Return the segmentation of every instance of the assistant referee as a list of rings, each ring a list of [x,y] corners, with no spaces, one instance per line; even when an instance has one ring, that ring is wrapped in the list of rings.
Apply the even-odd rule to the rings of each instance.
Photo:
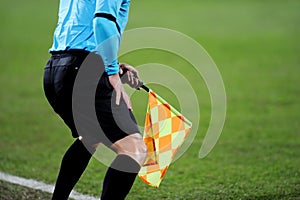
[[[120,80],[120,66],[129,72],[128,81],[132,75],[138,78],[138,73],[136,69],[129,65],[125,64],[119,65],[117,56],[122,34],[127,24],[130,4],[130,0],[60,0],[59,9],[58,22],[54,34],[52,47],[50,49],[51,57],[48,61],[44,70],[44,91],[48,101],[56,113],[63,119],[65,123],[70,129],[75,140],[66,152],[63,157],[52,198],[52,200],[67,200],[71,191],[80,178],[98,144],[104,141],[96,141],[90,138],[88,134],[82,137],[77,131],[74,122],[72,108],[72,95],[74,83],[78,71],[86,57],[92,53],[100,56],[104,64],[105,72],[101,77],[97,87],[95,105],[97,120],[104,132],[105,136],[109,139],[111,143],[103,143],[118,154],[107,171],[103,183],[101,200],[120,200],[125,199],[131,188],[138,172],[145,159],[147,151],[146,147],[139,132],[136,122],[132,113],[132,109],[130,99],[126,93]],[[115,115],[122,116],[122,123],[116,122],[121,119],[115,119]],[[91,142],[86,146],[85,140]],[[105,45],[102,44],[108,41]]]

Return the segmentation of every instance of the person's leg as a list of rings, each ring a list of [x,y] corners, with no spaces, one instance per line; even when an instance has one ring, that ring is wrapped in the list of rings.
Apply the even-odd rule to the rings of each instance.
[[[147,153],[147,148],[139,132],[139,129],[133,113],[127,107],[123,99],[121,99],[120,104],[116,106],[116,94],[108,79],[108,75],[104,73],[100,79],[96,90],[95,101],[95,106],[96,114],[101,130],[102,139],[101,142],[115,151],[118,155],[111,164],[106,173],[103,183],[101,198],[101,200],[124,200],[128,194],[141,167],[144,163]]]
[[[65,123],[70,129],[74,138],[78,138],[79,136],[74,123],[72,107],[72,95],[73,87],[78,70],[88,53],[82,51],[75,53],[59,53],[52,55],[45,68],[44,75],[44,89],[47,99],[54,110],[64,121]],[[52,199],[55,200],[62,200],[67,199],[71,191],[81,176],[87,166],[92,155],[95,147],[91,147],[89,152],[80,139],[77,139],[66,152],[62,160]]]
[[[82,142],[78,139],[70,146],[70,147],[66,152],[62,160],[62,161],[58,177],[56,183],[52,198],[52,200],[67,200],[71,191],[83,173],[87,166],[92,155],[85,147]]]
[[[111,147],[113,149],[119,154],[112,163],[108,169],[106,175],[104,179],[101,200],[123,200],[128,194],[130,190],[139,171],[141,166],[144,162],[146,157],[147,151],[146,147],[139,133],[135,134],[132,134],[114,143]]]
[[[129,192],[133,184],[137,174],[140,168],[139,164],[135,162],[136,161],[126,155],[118,155],[112,163],[110,167],[108,169],[104,179],[101,200],[124,200],[127,195]],[[125,163],[129,165],[131,171],[137,171],[135,172],[128,172],[120,170],[118,170],[119,166],[121,166],[125,165]]]

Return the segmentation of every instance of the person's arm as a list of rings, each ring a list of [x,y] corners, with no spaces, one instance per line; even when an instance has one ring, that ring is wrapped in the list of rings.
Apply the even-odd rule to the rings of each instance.
[[[110,85],[111,84],[115,90],[116,94],[116,104],[119,105],[121,96],[127,105],[128,109],[132,109],[130,99],[126,93],[124,89],[119,76],[118,53],[120,42],[121,35],[119,26],[116,20],[118,13],[120,9],[121,5],[118,0],[97,0],[96,3],[95,17],[93,23],[94,32],[96,44],[96,53],[101,56],[104,64],[106,72],[109,76]]]
[[[128,20],[130,4],[130,0],[123,0],[123,1],[120,8],[118,15],[117,22],[120,28],[120,32],[123,33],[126,27]]]
[[[115,102],[118,106],[120,103],[120,101],[121,97],[122,97],[127,106],[128,109],[131,110],[132,110],[131,102],[129,97],[125,91],[122,83],[120,79],[120,78],[119,74],[113,74],[115,75],[110,75],[108,78],[110,83],[114,89],[116,93],[116,102]]]
[[[117,22],[118,15],[121,5],[120,1],[116,0],[96,0],[95,17],[93,23],[94,35],[96,43],[96,53],[100,55],[103,60],[107,74],[110,75],[116,74],[119,72],[118,59],[118,53],[120,42],[121,35],[119,30],[120,28]]]
[[[118,53],[120,42],[120,36],[116,27],[116,24],[112,21],[103,17],[96,17],[94,20],[94,30],[96,45],[96,53],[102,57],[105,68],[106,73],[109,75],[117,74],[119,72],[118,59]]]

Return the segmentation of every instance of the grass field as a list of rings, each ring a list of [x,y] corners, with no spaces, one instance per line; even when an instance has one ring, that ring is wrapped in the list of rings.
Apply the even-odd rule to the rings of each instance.
[[[300,1],[296,0],[283,1],[277,0],[255,1],[221,0],[209,1],[193,0],[133,1],[128,29],[149,26],[165,27],[182,32],[199,42],[209,53],[216,63],[222,75],[227,93],[227,118],[221,137],[212,152],[205,159],[198,159],[198,155],[210,118],[209,95],[201,81],[197,77],[189,76],[189,80],[193,83],[199,81],[198,96],[201,100],[201,119],[199,132],[191,146],[185,154],[171,166],[159,189],[150,188],[137,179],[127,199],[248,199],[300,199],[300,88],[300,38]],[[43,68],[49,56],[47,51],[52,41],[52,33],[56,25],[58,1],[17,1],[1,0],[0,5],[1,28],[0,59],[1,64],[0,81],[0,171],[27,178],[35,179],[49,183],[54,183],[58,172],[61,157],[73,140],[64,124],[51,110],[44,97],[42,87]],[[94,159],[91,163],[75,189],[81,193],[99,196],[106,167]],[[187,64],[169,53],[152,50],[143,50],[123,57],[125,61],[135,65],[151,62],[162,63],[179,68],[184,68]],[[0,181],[0,199],[47,199],[47,194],[43,194]],[[134,109],[139,121],[143,121],[144,109]]]

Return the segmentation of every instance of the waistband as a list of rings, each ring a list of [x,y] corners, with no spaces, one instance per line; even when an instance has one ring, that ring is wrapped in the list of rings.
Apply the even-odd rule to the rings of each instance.
[[[57,51],[52,51],[50,52],[52,56],[53,55],[57,55],[70,54],[76,56],[82,57],[86,57],[89,53],[92,53],[90,52],[85,50],[79,49],[71,49],[67,50]]]

